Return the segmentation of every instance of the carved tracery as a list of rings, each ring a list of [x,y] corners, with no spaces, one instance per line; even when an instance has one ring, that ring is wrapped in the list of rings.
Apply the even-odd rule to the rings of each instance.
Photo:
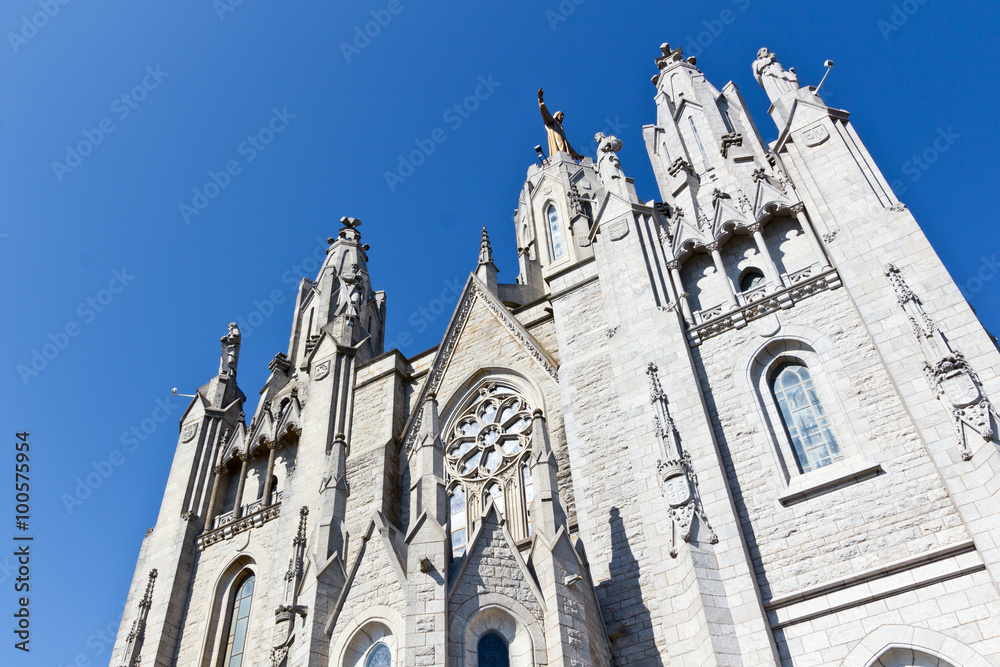
[[[489,383],[482,386],[469,404],[461,413],[448,434],[445,446],[451,504],[453,547],[457,556],[463,554],[466,541],[492,499],[504,517],[515,541],[529,537],[527,508],[531,498],[531,480],[528,468],[532,434],[531,406],[523,396],[510,386],[498,383]]]

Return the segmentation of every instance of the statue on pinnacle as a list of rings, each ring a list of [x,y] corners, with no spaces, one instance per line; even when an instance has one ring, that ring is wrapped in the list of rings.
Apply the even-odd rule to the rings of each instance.
[[[562,122],[565,116],[562,111],[558,111],[553,115],[548,111],[543,98],[544,92],[541,87],[538,91],[538,100],[541,113],[548,134],[549,158],[558,152],[563,152],[568,153],[574,160],[579,160],[584,157],[576,152],[570,145],[566,137]]]

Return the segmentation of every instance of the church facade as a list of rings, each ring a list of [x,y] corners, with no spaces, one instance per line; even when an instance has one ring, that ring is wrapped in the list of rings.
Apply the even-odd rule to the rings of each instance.
[[[528,169],[515,216],[520,271],[515,284],[500,284],[485,228],[478,257],[439,346],[411,358],[383,348],[387,301],[369,274],[359,220],[344,218],[318,275],[301,281],[286,352],[275,356],[255,407],[236,384],[241,336],[234,324],[223,338],[219,373],[199,390],[180,421],[178,444],[157,522],[143,539],[111,666],[287,667],[792,665],[985,667],[1000,664],[1000,444],[997,439],[1000,354],[910,214],[894,194],[844,111],[830,107],[762,48],[752,70],[769,97],[779,139],[766,145],[734,83],[716,89],[682,51],[665,44],[655,62],[656,119],[642,133],[659,187],[658,201],[640,199],[617,156],[622,140],[599,134],[597,159],[574,157],[561,125],[540,103],[555,153]]]

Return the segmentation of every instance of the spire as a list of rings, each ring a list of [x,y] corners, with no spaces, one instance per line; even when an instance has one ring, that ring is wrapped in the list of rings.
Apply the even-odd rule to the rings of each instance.
[[[551,539],[561,527],[566,527],[566,515],[559,498],[557,476],[557,464],[550,442],[545,418],[541,409],[536,409],[533,414],[532,421],[533,454],[530,460],[530,470],[534,487],[534,497],[531,503],[530,514],[535,531],[544,534]]]
[[[479,264],[493,263],[493,255],[487,228],[484,226],[482,230],[480,251],[479,260]]]
[[[486,226],[482,228],[481,241],[479,257],[479,262],[476,271],[476,275],[487,287],[494,294],[498,294],[498,270],[493,261],[493,254]]]

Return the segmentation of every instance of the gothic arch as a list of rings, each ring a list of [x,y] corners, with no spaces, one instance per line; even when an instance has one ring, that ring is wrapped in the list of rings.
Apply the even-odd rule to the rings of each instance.
[[[770,385],[773,375],[785,363],[796,362],[806,366],[814,379],[816,390],[826,410],[845,457],[862,454],[861,442],[854,430],[850,417],[824,366],[823,360],[834,344],[825,336],[806,327],[790,327],[783,328],[781,337],[773,338],[743,354],[734,369],[734,377],[744,376],[746,389],[752,397],[764,435],[768,441],[776,467],[780,472],[784,486],[800,474],[797,469],[796,459],[785,431],[785,427]]]
[[[536,386],[521,374],[488,367],[476,373],[455,392],[442,415],[441,439],[445,449],[453,556],[459,557],[491,501],[497,499],[498,509],[507,522],[513,538],[520,543],[531,535],[529,508],[533,483],[529,473],[525,473],[532,446],[534,422],[531,414],[541,407],[541,395]]]
[[[930,629],[899,625],[885,625],[870,633],[850,652],[840,667],[990,667],[990,663],[970,647],[947,635]]]
[[[531,405],[533,409],[540,409],[547,415],[543,393],[535,381],[522,373],[508,369],[496,367],[486,367],[478,370],[459,386],[442,406],[440,413],[442,433],[453,427],[462,409],[472,401],[480,388],[491,382],[509,385],[520,393]]]
[[[241,554],[220,569],[216,577],[209,604],[209,613],[202,640],[202,667],[214,667],[220,660],[222,634],[226,631],[227,607],[232,601],[235,585],[242,580],[244,575],[249,572],[260,580],[256,561],[250,554]],[[260,618],[260,602],[265,596],[255,596],[252,606],[250,620],[255,625]]]
[[[450,625],[451,656],[458,658],[457,664],[467,667],[478,667],[477,647],[480,638],[491,631],[503,637],[509,647],[511,667],[531,667],[546,663],[544,634],[540,625],[528,609],[513,599],[494,593],[485,593],[467,601],[454,611]]]
[[[331,658],[330,667],[363,667],[369,651],[380,642],[386,644],[392,654],[392,665],[397,666],[403,665],[403,640],[406,628],[403,618],[394,608],[382,605],[376,605],[367,609],[363,615],[352,618],[340,633],[330,653]]]

